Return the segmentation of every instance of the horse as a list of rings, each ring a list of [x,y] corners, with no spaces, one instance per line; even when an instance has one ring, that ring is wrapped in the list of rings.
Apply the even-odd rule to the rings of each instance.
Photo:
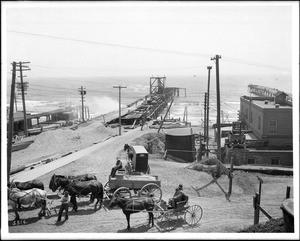
[[[29,181],[24,182],[20,182],[14,181],[8,182],[7,187],[10,188],[16,188],[22,190],[27,190],[31,189],[36,188],[43,190],[44,190],[44,185],[42,181],[36,180],[31,180]],[[19,203],[18,208],[21,209],[21,204],[20,205]]]
[[[73,176],[71,175],[66,176],[62,175],[58,175],[54,174],[53,175],[50,181],[51,184],[51,180],[55,179],[56,177],[63,178],[67,178],[72,181],[82,181],[97,180],[97,177],[95,175],[91,174],[85,174]],[[92,194],[91,197],[90,201],[94,200],[93,199]],[[49,187],[51,190],[50,186]]]
[[[82,181],[75,181],[65,177],[53,175],[50,182],[49,187],[54,193],[59,187],[60,187],[69,192],[70,197],[71,195],[71,199],[70,201],[73,205],[73,209],[76,213],[78,208],[77,206],[76,197],[76,195],[81,195],[85,196],[91,193],[91,198],[90,203],[93,203],[95,198],[98,200],[95,204],[94,208],[96,211],[97,205],[100,202],[99,210],[101,208],[102,204],[104,191],[103,190],[103,186],[100,182],[96,180]]]
[[[140,212],[144,210],[148,211],[149,217],[149,226],[151,223],[153,228],[154,224],[154,217],[153,213],[154,205],[154,201],[151,197],[131,198],[126,198],[115,195],[114,195],[111,200],[108,207],[111,208],[115,206],[119,206],[122,210],[126,217],[127,221],[127,230],[130,230],[130,216],[131,214]]]
[[[38,180],[30,180],[32,181],[21,182],[11,181],[13,182],[8,182],[7,187],[10,188],[17,188],[21,190],[28,190],[33,188],[37,188],[43,190],[44,190],[44,186],[43,182],[42,182]]]
[[[50,213],[50,209],[47,206],[47,195],[46,191],[41,189],[35,188],[27,190],[21,190],[17,188],[8,188],[8,204],[13,208],[15,215],[15,220],[13,221],[18,221],[20,218],[17,208],[17,204],[30,205],[36,204],[37,203],[41,203],[41,209],[39,213],[38,212],[38,217],[41,218],[41,216],[45,216],[46,212],[46,208]]]
[[[133,159],[133,154],[134,156],[132,149],[131,151],[130,145],[126,144],[124,146],[124,151],[127,151],[128,158],[131,160]]]
[[[70,180],[77,181],[84,181],[93,180],[97,180],[97,177],[95,175],[91,174],[85,174],[73,176],[69,175],[68,176],[60,175],[53,174],[52,178],[55,178],[55,176],[58,177],[69,178]]]

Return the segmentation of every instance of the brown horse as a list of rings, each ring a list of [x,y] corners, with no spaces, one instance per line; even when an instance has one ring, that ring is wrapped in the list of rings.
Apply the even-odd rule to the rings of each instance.
[[[28,190],[33,188],[37,188],[43,190],[44,190],[44,186],[43,182],[42,182],[38,180],[30,180],[32,181],[21,182],[11,181],[13,182],[8,182],[8,188],[17,188],[21,190]]]
[[[73,210],[77,212],[77,205],[76,196],[85,196],[89,194],[91,194],[91,203],[94,202],[94,198],[98,199],[97,200],[94,207],[95,211],[97,208],[97,204],[100,203],[99,209],[101,208],[103,199],[103,192],[104,194],[103,186],[100,182],[96,180],[82,181],[74,181],[66,177],[53,175],[50,182],[49,187],[54,193],[58,188],[62,188],[66,191],[68,191],[71,197],[70,201],[73,205]]]
[[[122,210],[126,217],[127,221],[127,229],[130,230],[130,216],[131,214],[140,212],[144,210],[148,211],[149,217],[149,226],[151,223],[153,228],[154,222],[154,214],[153,216],[154,203],[153,199],[151,197],[127,198],[122,197],[114,195],[109,204],[109,208],[111,208],[115,206],[119,206]]]

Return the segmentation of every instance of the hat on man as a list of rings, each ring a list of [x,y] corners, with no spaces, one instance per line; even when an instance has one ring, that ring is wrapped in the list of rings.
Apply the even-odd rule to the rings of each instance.
[[[178,188],[181,189],[183,189],[183,185],[181,184],[179,184]]]

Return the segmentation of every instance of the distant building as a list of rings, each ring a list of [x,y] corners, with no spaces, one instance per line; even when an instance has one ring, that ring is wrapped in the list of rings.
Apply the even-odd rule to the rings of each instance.
[[[244,147],[234,148],[234,145],[230,145],[229,138],[226,142],[223,152],[224,162],[228,164],[233,156],[234,165],[243,165],[247,164],[285,166],[293,166],[293,111],[291,103],[286,100],[287,94],[277,90],[271,97],[266,96],[262,97],[256,97],[242,96],[240,99],[240,119],[242,126],[242,130],[241,135],[244,135]]]
[[[257,138],[263,141],[267,142],[268,147],[284,149],[288,149],[291,150],[293,145],[293,119],[292,112],[293,110],[291,106],[285,104],[285,100],[286,94],[283,92],[278,92],[274,98],[256,97],[241,96],[240,101],[240,119],[253,133]]]

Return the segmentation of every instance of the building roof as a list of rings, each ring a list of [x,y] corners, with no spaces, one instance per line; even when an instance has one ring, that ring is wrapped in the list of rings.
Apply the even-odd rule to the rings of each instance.
[[[176,128],[172,129],[164,130],[164,131],[166,135],[177,136],[188,136],[193,135],[193,129],[191,128]]]
[[[252,105],[255,105],[265,109],[277,109],[275,103],[273,99],[271,102],[270,98],[265,100],[263,98],[261,99],[253,99],[255,98],[249,99],[250,98],[246,96],[241,98],[247,101],[248,103],[251,99]],[[279,109],[292,109],[292,106],[288,105],[284,105],[278,104],[279,105]]]
[[[264,109],[277,109],[277,108],[274,101],[267,101],[255,100],[251,102],[254,104],[252,105],[256,105]],[[281,109],[292,109],[292,107],[287,105],[282,105],[278,104],[280,110]]]
[[[285,92],[281,91],[278,91],[272,95],[277,96],[278,96],[282,94],[287,95]]]

